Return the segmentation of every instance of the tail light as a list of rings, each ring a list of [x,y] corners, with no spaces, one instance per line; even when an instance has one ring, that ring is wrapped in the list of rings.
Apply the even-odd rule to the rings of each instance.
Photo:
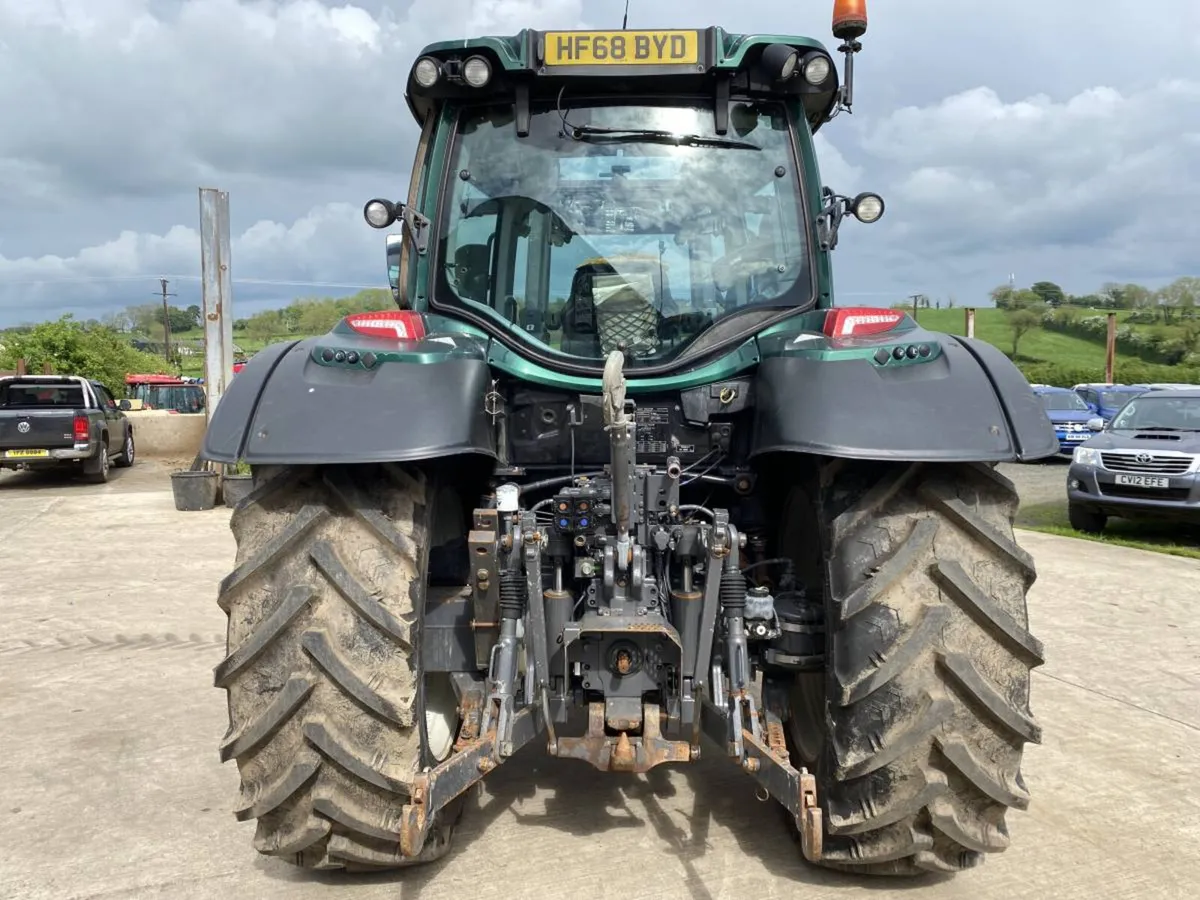
[[[382,311],[350,314],[344,320],[349,327],[361,334],[374,337],[391,338],[402,340],[421,340],[426,334],[423,317],[418,312],[399,310]]]
[[[85,443],[89,441],[90,437],[90,424],[88,418],[82,415],[78,415],[74,417],[73,425],[74,439],[75,443]]]
[[[856,337],[886,332],[895,327],[905,316],[904,312],[896,310],[867,307],[845,307],[828,310],[822,331],[829,337]]]

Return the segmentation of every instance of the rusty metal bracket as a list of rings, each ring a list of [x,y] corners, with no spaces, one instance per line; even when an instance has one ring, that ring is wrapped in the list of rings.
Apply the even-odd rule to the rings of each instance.
[[[409,859],[417,857],[421,852],[437,812],[486,776],[497,765],[493,758],[493,750],[497,736],[494,728],[484,735],[473,740],[463,740],[470,733],[465,721],[455,753],[434,769],[418,774],[413,780],[409,803],[402,808],[400,824],[400,851],[402,856]],[[537,706],[526,706],[519,710],[511,721],[512,744],[514,752],[539,734],[545,726]]]
[[[822,811],[817,801],[815,777],[805,769],[800,768],[800,804],[802,812],[796,821],[800,832],[802,852],[806,859],[815,862],[821,859],[823,851],[823,822]]]
[[[771,741],[772,715],[768,713],[767,740],[762,738],[746,727],[741,730],[742,754],[732,757],[746,773],[750,774],[768,794],[783,805],[794,818],[800,831],[802,852],[806,859],[815,862],[821,858],[823,850],[823,817],[818,801],[815,777],[804,768],[797,769],[792,766],[785,752],[781,754],[778,743]],[[702,701],[701,720],[705,735],[720,747],[728,748],[729,714],[704,697]]]
[[[643,704],[642,733],[631,738],[624,730],[617,736],[608,735],[605,730],[605,702],[591,702],[589,706],[589,722],[587,734],[583,736],[558,736],[556,743],[557,757],[578,759],[588,762],[601,771],[615,771],[643,773],[661,764],[675,762],[689,762],[692,757],[689,742],[665,740],[661,734],[662,712],[657,704],[647,703]]]
[[[499,583],[500,579],[499,558],[499,514],[497,509],[474,509],[473,526],[468,536],[472,594],[472,623],[476,668],[484,670],[488,669],[491,651],[499,633]]]

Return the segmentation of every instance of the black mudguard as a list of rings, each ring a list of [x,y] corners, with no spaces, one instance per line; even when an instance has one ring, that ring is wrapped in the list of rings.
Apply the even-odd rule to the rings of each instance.
[[[802,452],[849,458],[918,461],[1021,461],[1048,457],[1060,452],[1053,426],[1020,370],[996,348],[982,341],[921,331],[922,336],[941,344],[942,354],[916,365],[880,366],[861,356],[844,358],[801,350],[764,355],[758,371],[756,413],[752,452],[754,456],[781,451]]]
[[[491,382],[485,357],[441,344],[427,343],[416,361],[381,361],[371,370],[324,365],[313,358],[313,347],[330,343],[328,337],[271,345],[255,355],[230,383],[208,425],[201,455],[216,462],[279,465],[407,461],[461,454],[496,456],[489,419],[484,412],[484,399]]]

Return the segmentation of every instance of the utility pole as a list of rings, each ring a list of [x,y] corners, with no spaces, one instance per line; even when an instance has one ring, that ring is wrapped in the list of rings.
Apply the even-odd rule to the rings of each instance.
[[[165,353],[168,363],[171,363],[171,333],[169,317],[169,313],[168,298],[178,295],[168,291],[169,280],[165,278],[160,278],[160,291],[162,300]]]
[[[916,321],[918,317],[918,308],[919,302],[924,295],[920,294],[914,294],[909,297],[913,305],[913,317]]]
[[[231,253],[229,193],[214,188],[199,188],[202,290],[202,309],[205,337],[205,373],[206,415],[209,421],[233,376],[232,297],[230,265]]]

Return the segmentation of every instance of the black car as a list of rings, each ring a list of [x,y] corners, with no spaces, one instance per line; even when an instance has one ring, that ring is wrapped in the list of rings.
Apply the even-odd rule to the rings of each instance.
[[[108,481],[110,464],[125,467],[133,465],[135,450],[132,424],[106,387],[97,381],[75,376],[28,375],[0,377],[0,469],[66,469],[81,472],[88,481],[102,483]]]
[[[1070,524],[1077,530],[1094,533],[1102,531],[1109,516],[1133,519],[1166,519],[1200,524],[1200,389],[1147,392],[1129,401],[1106,427],[1098,417],[1087,424],[1098,434],[1075,449],[1067,479]]]

